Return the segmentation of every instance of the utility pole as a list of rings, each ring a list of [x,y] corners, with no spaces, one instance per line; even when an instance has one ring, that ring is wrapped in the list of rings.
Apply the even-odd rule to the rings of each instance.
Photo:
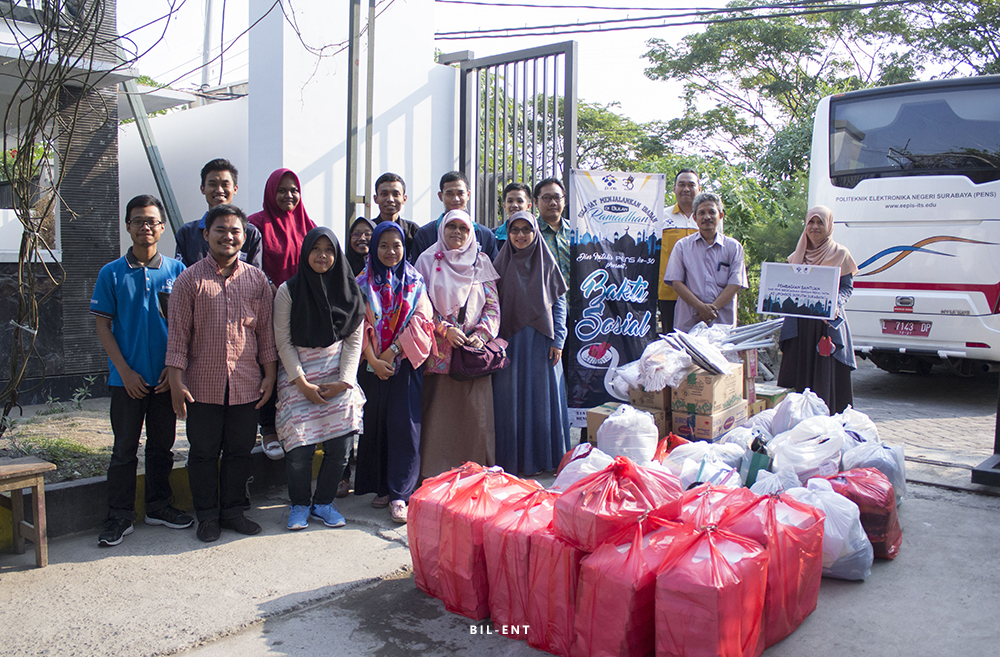
[[[211,49],[212,41],[211,37],[212,27],[212,16],[213,4],[212,0],[205,0],[204,40],[203,41],[203,64],[201,74],[201,83],[202,91],[209,87],[209,63],[211,60]]]

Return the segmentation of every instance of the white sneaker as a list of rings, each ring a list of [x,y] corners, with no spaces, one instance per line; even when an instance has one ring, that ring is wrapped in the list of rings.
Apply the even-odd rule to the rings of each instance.
[[[402,500],[392,500],[390,503],[390,511],[392,520],[398,523],[405,524],[407,521],[407,504]]]

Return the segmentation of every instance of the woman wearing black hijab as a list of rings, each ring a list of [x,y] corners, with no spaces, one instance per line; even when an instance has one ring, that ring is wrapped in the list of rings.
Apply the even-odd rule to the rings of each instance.
[[[360,217],[352,224],[348,238],[348,247],[345,252],[353,274],[356,278],[365,267],[370,246],[371,235],[374,229],[374,224],[364,217]]]
[[[364,396],[356,380],[363,338],[364,301],[338,240],[328,227],[316,227],[307,234],[302,245],[297,274],[279,287],[274,303],[275,340],[281,363],[278,376],[278,408],[276,420],[278,436],[286,453],[287,480],[291,504],[287,528],[293,530],[306,528],[310,516],[322,520],[329,528],[343,526],[346,522],[333,503],[355,434],[363,427]],[[318,443],[323,443],[324,458],[317,478],[316,491],[312,492],[312,460]]]

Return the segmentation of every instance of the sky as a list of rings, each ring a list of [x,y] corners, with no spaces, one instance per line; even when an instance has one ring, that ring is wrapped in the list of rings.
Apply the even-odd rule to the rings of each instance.
[[[579,99],[600,104],[619,102],[616,111],[636,121],[667,120],[683,113],[680,84],[649,80],[645,76],[647,40],[654,37],[676,42],[698,27],[688,26],[567,35],[553,34],[512,38],[479,38],[467,40],[437,40],[434,45],[444,53],[471,49],[478,58],[572,39],[579,43]],[[721,0],[700,0],[689,4],[661,0],[547,0],[545,8],[491,6],[434,2],[435,30],[441,32],[578,23],[660,15],[664,12],[637,11],[634,7],[723,6]],[[182,90],[196,89],[202,80],[199,70],[204,37],[205,0],[186,0],[176,13],[162,42],[149,49],[162,31],[162,23],[137,31],[133,37],[141,51],[150,50],[139,60],[139,72]],[[213,45],[217,54],[220,35],[228,43],[250,24],[246,0],[214,1]],[[170,0],[124,0],[117,3],[119,33],[127,33],[166,13]],[[247,74],[247,36],[243,36],[224,54],[221,79],[226,84],[243,81]],[[494,5],[502,3],[544,4],[538,0],[475,0]],[[210,68],[210,85],[216,85],[221,81],[217,63]],[[408,0],[380,0],[379,11],[392,12],[392,4]],[[612,7],[608,10],[556,7],[560,4]],[[346,24],[348,1],[335,0],[343,4]],[[220,20],[224,4],[226,13],[225,22]]]

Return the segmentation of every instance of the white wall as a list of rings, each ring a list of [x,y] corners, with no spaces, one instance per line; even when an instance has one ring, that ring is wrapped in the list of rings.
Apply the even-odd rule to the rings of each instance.
[[[206,206],[198,191],[200,166],[214,157],[230,158],[240,171],[239,190],[234,202],[248,213],[261,210],[263,189],[270,172],[284,165],[299,174],[305,207],[316,223],[329,226],[343,239],[346,210],[347,82],[348,50],[319,58],[303,46],[335,45],[324,52],[333,54],[348,37],[348,3],[343,0],[299,0],[293,5],[301,40],[279,11],[273,11],[250,31],[249,98],[151,118],[152,128],[186,221],[200,217]],[[395,1],[376,21],[373,162],[373,182],[381,172],[394,171],[406,179],[408,200],[402,216],[422,224],[436,218],[442,209],[437,197],[437,182],[442,174],[457,167],[457,113],[458,70],[434,64],[433,0]],[[157,192],[133,124],[120,132],[121,209],[135,194]],[[359,160],[356,193],[361,193],[364,182],[364,131],[367,37],[363,35],[359,87]],[[254,21],[270,8],[273,0],[250,0],[249,19]],[[173,254],[173,237],[164,235],[161,250]],[[362,26],[367,19],[367,6],[363,3]],[[123,230],[123,245],[130,243]]]
[[[229,159],[240,172],[239,187],[233,203],[248,213],[259,210],[262,191],[255,193],[248,177],[247,132],[247,98],[157,116],[150,123],[184,221],[199,219],[207,209],[207,203],[200,191],[200,172],[205,163],[219,157]],[[132,244],[124,228],[124,211],[129,200],[139,194],[159,195],[135,123],[119,127],[119,185],[122,253]],[[159,250],[171,256],[175,253],[172,233],[168,230],[161,239]]]

